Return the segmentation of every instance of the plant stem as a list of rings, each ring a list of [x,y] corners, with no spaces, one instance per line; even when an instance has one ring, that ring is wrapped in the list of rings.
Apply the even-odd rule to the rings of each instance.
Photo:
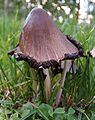
[[[48,69],[44,69],[43,67],[43,72],[45,76],[46,74],[46,77],[44,81],[44,86],[45,96],[46,100],[45,100],[47,104],[48,102],[48,101],[51,95],[51,82],[50,78],[49,71]]]
[[[45,99],[44,92],[45,94],[44,89],[44,78],[45,80],[42,67],[38,70],[38,74],[39,86],[40,94],[40,98],[41,102],[45,102]]]
[[[32,82],[32,87],[34,92],[33,93],[33,97],[35,98],[37,94],[37,83],[36,74],[35,70],[32,69],[32,75],[33,73],[32,78],[33,81]]]
[[[61,75],[61,79],[59,88],[57,93],[56,98],[54,105],[55,109],[59,104],[61,99],[62,92],[62,88],[64,85],[66,75],[67,69],[67,61],[65,59],[64,64],[64,68]]]

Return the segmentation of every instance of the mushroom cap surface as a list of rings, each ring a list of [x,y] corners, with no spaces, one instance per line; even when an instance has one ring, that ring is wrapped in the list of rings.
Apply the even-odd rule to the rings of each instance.
[[[30,65],[32,67],[37,68],[41,66],[46,67],[48,67],[54,64],[56,64],[60,61],[65,59],[69,59],[70,58],[69,55],[77,57],[78,56],[80,51],[82,51],[82,49],[79,43],[78,43],[68,36],[64,35],[57,27],[52,19],[45,10],[44,10],[40,8],[35,8],[29,13],[28,17],[27,17],[21,33],[20,36],[19,43],[17,47],[9,54],[14,55],[15,55],[18,60],[23,60],[27,61]]]

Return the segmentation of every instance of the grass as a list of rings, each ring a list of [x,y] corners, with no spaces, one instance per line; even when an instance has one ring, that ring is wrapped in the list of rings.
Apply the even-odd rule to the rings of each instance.
[[[18,14],[15,14],[17,15],[11,17],[7,15],[0,17],[0,71],[0,120],[18,120],[22,118],[22,120],[26,120],[30,119],[37,120],[35,119],[43,120],[41,119],[50,120],[82,120],[94,120],[95,114],[95,105],[93,97],[95,96],[95,59],[91,58],[88,56],[84,58],[77,59],[76,62],[79,68],[78,72],[74,75],[70,74],[67,74],[67,76],[63,90],[64,98],[62,104],[63,102],[63,108],[62,106],[53,110],[52,106],[53,100],[54,102],[56,92],[58,88],[58,86],[56,83],[53,87],[52,94],[49,104],[48,104],[41,103],[41,101],[39,97],[35,94],[35,90],[33,88],[34,84],[33,81],[36,81],[40,78],[35,76],[37,76],[37,72],[34,70],[29,68],[28,64],[22,61],[21,62],[17,62],[12,56],[12,58],[7,55],[8,51],[9,51],[16,46],[19,40],[19,36],[24,20],[18,18]],[[57,24],[60,28],[62,32],[71,36],[82,44],[84,51],[85,55],[87,55],[87,51],[91,50],[95,45],[95,31],[92,23],[91,25],[85,24],[81,24],[79,25],[75,19],[66,19],[61,25],[58,21]],[[52,86],[59,78],[60,80],[60,74],[59,74],[52,78]]]

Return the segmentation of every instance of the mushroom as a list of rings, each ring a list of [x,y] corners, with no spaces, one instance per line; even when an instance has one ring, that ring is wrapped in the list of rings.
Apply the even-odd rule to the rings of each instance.
[[[49,72],[48,68],[51,67],[52,70],[55,71],[59,70],[59,72],[63,65],[62,74],[60,85],[60,88],[57,95],[57,99],[55,103],[58,105],[59,103],[62,92],[62,87],[64,84],[66,74],[67,70],[67,66],[68,62],[67,60],[71,60],[71,61],[78,57],[83,55],[83,53],[81,45],[70,37],[66,35],[63,34],[57,27],[52,19],[45,10],[44,10],[40,8],[33,8],[26,19],[25,23],[23,27],[22,31],[20,35],[19,44],[16,46],[17,47],[10,52],[8,54],[12,56],[13,54],[18,61],[23,60],[29,63],[30,67],[31,67],[37,70],[41,69],[43,70],[43,74],[46,76],[44,81],[46,96],[47,102],[50,97],[51,91],[51,83],[50,79]]]
[[[95,58],[95,47],[90,51],[90,55],[94,58]]]

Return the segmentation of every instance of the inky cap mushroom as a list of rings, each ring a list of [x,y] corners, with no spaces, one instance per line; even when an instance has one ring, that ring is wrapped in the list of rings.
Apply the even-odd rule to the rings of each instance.
[[[49,16],[45,10],[38,8],[34,8],[29,14],[26,20],[21,33],[20,36],[19,43],[16,47],[15,49],[10,52],[9,51],[9,55],[13,55],[15,56],[17,60],[23,60],[29,63],[30,66],[36,69],[37,69],[41,66],[44,68],[46,68],[58,65],[59,61],[61,61],[67,59],[74,59],[82,55],[82,49],[81,45],[74,40],[70,37],[63,34],[56,26],[54,22],[50,16]]]
[[[50,16],[49,16],[45,10],[38,8],[34,8],[29,14],[26,20],[21,33],[20,35],[19,44],[16,46],[17,47],[10,52],[9,51],[9,55],[13,55],[15,56],[17,60],[23,60],[29,63],[29,64],[32,68],[37,69],[42,68],[43,70],[43,72],[46,76],[44,82],[46,97],[46,103],[49,100],[51,92],[51,83],[48,70],[47,68],[51,67],[51,68],[53,71],[58,70],[60,70],[61,66],[63,66],[63,60],[65,60],[64,64],[64,68],[62,71],[62,75],[60,85],[61,83],[60,88],[58,92],[56,97],[55,106],[59,106],[57,105],[59,104],[62,92],[62,88],[64,84],[66,74],[67,70],[67,65],[68,67],[66,60],[71,60],[83,55],[82,49],[81,45],[74,40],[70,37],[66,35],[63,34],[56,26],[54,22]]]

